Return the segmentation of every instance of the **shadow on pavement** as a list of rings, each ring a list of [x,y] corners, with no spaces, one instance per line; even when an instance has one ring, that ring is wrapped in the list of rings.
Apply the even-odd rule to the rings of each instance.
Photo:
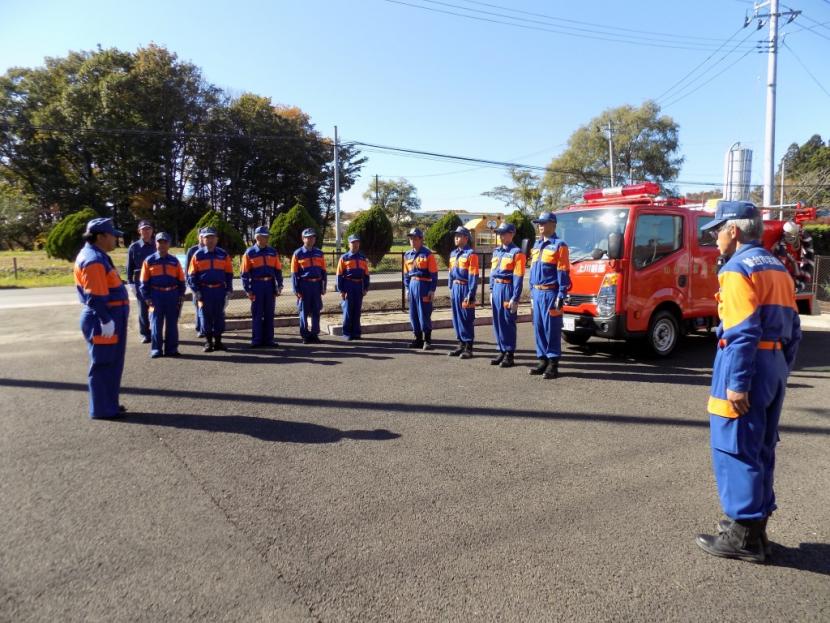
[[[796,548],[789,548],[776,543],[772,543],[772,557],[767,563],[771,566],[790,568],[804,571],[808,571],[823,575],[830,575],[830,544],[820,543],[802,543]]]
[[[383,441],[397,439],[402,435],[383,429],[369,430],[343,430],[310,423],[275,420],[265,418],[248,416],[217,416],[185,414],[129,413],[123,418],[111,420],[116,423],[148,425],[214,432],[240,434],[271,442],[314,444],[335,443],[345,439],[375,441]]]

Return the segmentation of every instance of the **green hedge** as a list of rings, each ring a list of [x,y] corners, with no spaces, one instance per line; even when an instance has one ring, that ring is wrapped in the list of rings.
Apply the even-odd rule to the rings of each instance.
[[[217,230],[218,238],[218,246],[227,251],[230,255],[235,256],[243,254],[247,248],[241,234],[237,231],[214,210],[208,210],[199,220],[194,228],[187,234],[184,244],[184,248],[187,249],[198,243],[198,232],[204,227],[212,227]]]
[[[290,257],[296,249],[303,245],[302,231],[307,228],[311,228],[318,232],[316,246],[320,246],[323,240],[316,222],[299,202],[288,211],[278,215],[271,225],[270,230],[271,237],[270,244],[282,254]]]
[[[453,232],[458,227],[463,225],[462,221],[455,213],[450,211],[445,215],[429,227],[425,234],[425,244],[435,253],[447,263],[452,249],[455,248]]]
[[[812,237],[814,250],[817,255],[830,256],[830,225],[818,224],[820,225],[805,225],[805,229]]]
[[[83,244],[82,236],[86,229],[87,222],[100,216],[91,208],[87,207],[64,218],[53,227],[46,240],[45,249],[49,256],[72,262],[74,261]]]
[[[361,249],[373,266],[377,267],[385,255],[390,251],[393,241],[393,227],[385,213],[380,207],[376,206],[359,214],[350,224],[346,232],[347,235],[358,234],[361,238]]]

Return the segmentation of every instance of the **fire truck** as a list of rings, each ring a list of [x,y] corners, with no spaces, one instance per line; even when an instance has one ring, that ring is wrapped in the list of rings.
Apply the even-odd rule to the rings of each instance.
[[[661,196],[661,187],[653,182],[634,185],[585,191],[583,201],[557,213],[557,234],[569,245],[572,287],[563,310],[563,338],[570,344],[583,345],[593,336],[620,340],[640,340],[657,357],[666,357],[674,351],[682,334],[698,331],[709,331],[718,324],[716,294],[718,288],[717,273],[722,262],[714,239],[700,228],[713,218],[713,207],[687,205],[684,199]],[[780,258],[793,276],[800,311],[811,313],[814,302],[812,291],[813,257],[811,241],[801,224],[811,216],[809,210],[796,213],[795,221],[765,220],[763,245]]]

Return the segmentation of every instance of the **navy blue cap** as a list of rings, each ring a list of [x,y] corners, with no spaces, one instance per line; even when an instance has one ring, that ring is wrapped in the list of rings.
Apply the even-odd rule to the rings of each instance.
[[[506,222],[503,222],[496,228],[495,233],[499,234],[508,233],[516,233],[516,228],[514,224]]]
[[[412,229],[408,232],[407,237],[417,237],[423,239],[424,235],[422,230],[421,229],[416,227]]]
[[[541,213],[537,218],[532,221],[534,224],[547,223],[557,223],[557,218],[555,214],[551,212],[546,212]]]
[[[316,237],[317,235],[316,231],[312,228],[307,228],[303,230],[302,235],[303,238],[312,237]]]
[[[205,227],[200,230],[200,236],[218,236],[218,234],[215,228],[211,227]]]
[[[153,227],[152,223],[148,220],[141,220],[138,225],[138,230],[145,229],[143,228],[148,228],[152,229]]]
[[[360,242],[361,240],[360,236],[357,234],[353,234],[348,236],[348,239],[347,239],[349,243],[354,242]]]
[[[470,232],[469,230],[462,226],[458,226],[454,232],[453,233],[458,235],[462,235],[466,236],[469,240],[471,237]]]
[[[752,203],[748,201],[731,201],[719,200],[717,205],[714,219],[702,226],[700,230],[705,231],[717,227],[729,220],[742,219],[749,219],[757,217],[759,214],[757,207]]]
[[[156,242],[161,241],[171,242],[171,237],[165,232],[161,232],[157,234],[156,234],[155,238]]]
[[[124,235],[122,231],[114,228],[111,218],[97,218],[90,220],[87,224],[86,233],[91,234],[100,233],[111,234],[117,237]]]
[[[259,235],[270,236],[270,232],[268,228],[265,226],[260,226],[254,231],[254,235]]]

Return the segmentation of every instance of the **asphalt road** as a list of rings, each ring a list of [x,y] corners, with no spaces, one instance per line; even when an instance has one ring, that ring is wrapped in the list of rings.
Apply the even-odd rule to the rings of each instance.
[[[304,346],[286,329],[277,334],[284,347],[271,352],[242,350],[245,336],[229,336],[230,352],[205,355],[186,332],[182,359],[150,360],[132,331],[122,396],[130,417],[112,423],[87,419],[86,352],[77,330],[77,306],[0,311],[0,621],[157,621],[161,620],[286,621],[830,621],[830,383],[830,331],[808,330],[785,405],[778,459],[778,511],[769,525],[775,562],[762,566],[707,557],[692,542],[696,531],[712,531],[720,513],[710,467],[705,406],[713,346],[712,338],[689,338],[670,362],[643,359],[623,346],[599,342],[592,353],[567,349],[560,379],[550,382],[526,375],[526,368],[494,369],[486,362],[493,349],[490,332],[479,327],[480,345],[473,361],[450,360],[443,351],[411,352],[402,347],[406,334],[379,335],[355,344],[326,337],[320,346]],[[519,327],[522,365],[531,364],[529,325]],[[436,335],[446,347],[451,332],[439,331]]]

